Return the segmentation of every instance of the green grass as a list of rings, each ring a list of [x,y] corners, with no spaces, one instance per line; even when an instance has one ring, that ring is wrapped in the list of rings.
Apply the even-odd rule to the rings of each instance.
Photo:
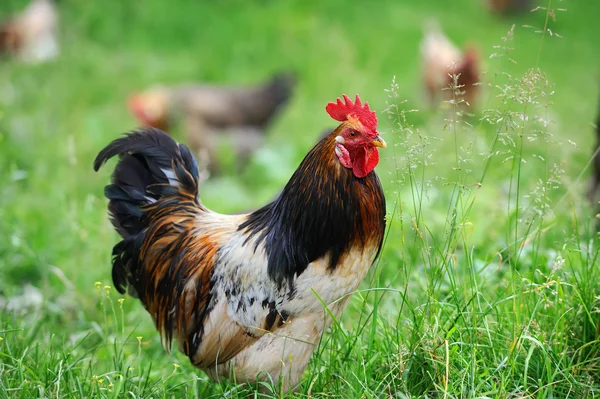
[[[239,179],[231,172],[202,186],[201,197],[208,206],[220,212],[235,212],[264,204],[278,192],[324,128],[334,126],[323,106],[343,93],[360,93],[378,112],[382,131],[389,145],[378,168],[387,196],[389,228],[383,255],[339,321],[324,337],[306,372],[297,397],[482,398],[592,398],[600,396],[600,340],[598,242],[591,211],[583,198],[599,91],[600,55],[597,0],[542,1],[556,10],[556,22],[543,10],[504,19],[490,15],[478,1],[281,2],[271,1],[180,2],[177,6],[159,0],[100,2],[65,0],[59,2],[63,24],[61,58],[40,66],[24,66],[8,60],[0,68],[0,296],[15,300],[29,283],[40,290],[42,301],[33,307],[5,306],[0,313],[0,398],[63,397],[247,397],[255,388],[211,381],[180,355],[164,353],[150,318],[135,299],[119,297],[110,286],[110,249],[118,239],[107,219],[102,190],[109,172],[93,173],[92,160],[104,145],[136,124],[123,105],[128,93],[160,82],[205,81],[251,83],[281,69],[295,70],[300,82],[295,97],[270,130],[268,142]],[[476,42],[484,56],[485,82],[483,101],[471,118],[455,119],[451,104],[441,111],[430,111],[424,103],[417,56],[423,20],[436,15],[456,43]],[[10,0],[0,4],[0,16],[22,7],[23,0]],[[514,37],[503,42],[514,22]],[[511,47],[509,54],[494,46]],[[494,51],[504,56],[488,58]]]

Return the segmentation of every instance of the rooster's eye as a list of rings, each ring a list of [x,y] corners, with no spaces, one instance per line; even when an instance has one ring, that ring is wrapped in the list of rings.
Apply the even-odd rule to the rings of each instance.
[[[355,131],[351,131],[350,134],[351,137],[355,137],[357,133]]]

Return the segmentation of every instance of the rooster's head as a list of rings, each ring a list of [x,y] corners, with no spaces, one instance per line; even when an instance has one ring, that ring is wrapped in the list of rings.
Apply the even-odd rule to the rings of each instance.
[[[352,170],[354,175],[358,178],[366,177],[375,167],[379,160],[378,147],[385,148],[386,144],[377,131],[377,120],[376,113],[370,110],[368,103],[362,103],[358,94],[354,103],[348,96],[343,95],[344,103],[339,97],[336,103],[329,103],[325,109],[332,118],[343,123],[334,131],[335,137],[335,153],[343,166]]]

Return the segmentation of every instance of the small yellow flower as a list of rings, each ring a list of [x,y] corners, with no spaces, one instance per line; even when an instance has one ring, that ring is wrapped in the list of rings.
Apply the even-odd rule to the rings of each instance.
[[[98,281],[94,283],[94,284],[96,288],[100,288],[102,284],[102,283]]]
[[[137,338],[139,344],[141,344],[142,338],[144,337],[140,336],[135,337]]]
[[[173,363],[174,368],[176,369],[180,368],[180,365],[177,363]]]
[[[105,285],[104,288],[104,290],[107,292],[105,293],[109,293],[111,288],[109,285]]]
[[[120,298],[117,300],[120,305],[122,305],[124,301],[124,298]]]
[[[0,337],[0,342],[4,340],[4,338],[2,337]]]

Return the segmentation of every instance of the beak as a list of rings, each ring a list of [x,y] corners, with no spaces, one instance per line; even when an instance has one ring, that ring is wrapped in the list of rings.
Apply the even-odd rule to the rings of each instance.
[[[372,145],[376,147],[385,148],[388,146],[381,136],[378,135],[372,142]]]

